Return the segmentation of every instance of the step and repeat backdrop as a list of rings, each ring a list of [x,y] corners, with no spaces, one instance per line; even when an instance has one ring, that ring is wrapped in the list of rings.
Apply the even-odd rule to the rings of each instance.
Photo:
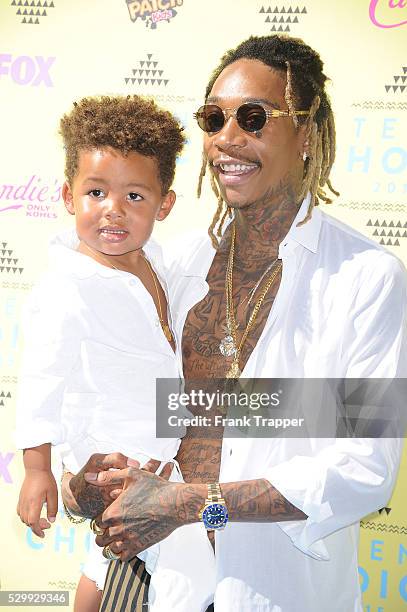
[[[20,313],[27,294],[46,265],[48,238],[73,222],[62,204],[63,153],[58,134],[58,120],[82,95],[146,93],[175,113],[185,126],[188,141],[178,165],[175,186],[178,201],[169,218],[159,226],[156,237],[163,241],[189,229],[207,228],[217,203],[207,183],[198,202],[195,193],[200,168],[202,132],[194,124],[193,113],[202,103],[206,81],[224,52],[252,34],[284,33],[300,37],[320,52],[331,80],[329,87],[337,122],[337,157],[332,182],[342,195],[326,210],[386,247],[407,263],[407,1],[401,0],[342,0],[338,2],[311,0],[102,0],[0,0],[0,500],[1,533],[0,586],[2,590],[58,589],[69,590],[72,610],[73,594],[89,547],[90,531],[87,526],[73,527],[60,510],[56,523],[41,541],[17,519],[15,510],[22,474],[22,457],[13,444],[15,403],[21,345]],[[407,456],[405,452],[397,486],[389,505],[362,522],[360,549],[360,576],[365,612],[398,612],[407,609]]]

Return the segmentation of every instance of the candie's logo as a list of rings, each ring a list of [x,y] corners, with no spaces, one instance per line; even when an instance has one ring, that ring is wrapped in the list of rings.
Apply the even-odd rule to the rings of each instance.
[[[21,184],[7,183],[0,183],[0,213],[5,213],[14,210],[22,209],[28,217],[32,217],[52,219],[57,219],[58,204],[61,202],[61,182],[57,179],[53,182],[48,183],[35,174]]]
[[[382,28],[393,28],[405,25],[407,24],[407,0],[371,0],[369,7],[369,15],[372,22],[375,26]],[[385,19],[387,23],[383,23]]]
[[[169,21],[178,14],[175,8],[183,5],[183,0],[126,0],[131,20],[134,22],[139,18],[144,21],[146,26],[152,29],[156,28],[158,23],[162,21]]]

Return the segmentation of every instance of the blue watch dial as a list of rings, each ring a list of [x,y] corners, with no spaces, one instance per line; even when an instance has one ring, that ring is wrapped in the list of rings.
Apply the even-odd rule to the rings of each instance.
[[[206,529],[218,529],[223,528],[226,524],[228,520],[228,513],[226,508],[224,505],[216,503],[212,503],[203,510],[202,515],[202,519]]]

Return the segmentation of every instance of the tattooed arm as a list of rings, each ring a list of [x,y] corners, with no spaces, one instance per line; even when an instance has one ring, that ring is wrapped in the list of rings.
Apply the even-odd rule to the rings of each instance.
[[[204,504],[207,494],[207,486],[203,484],[168,482],[153,474],[137,469],[129,468],[108,477],[114,479],[124,479],[123,493],[109,507],[103,514],[100,524],[106,530],[104,535],[97,537],[96,541],[101,547],[111,543],[111,548],[123,561],[128,560],[146,548],[164,539],[178,527],[199,521],[198,514]],[[292,505],[275,489],[264,479],[221,484],[221,489],[227,505],[231,521],[246,522],[269,522],[307,519],[306,515]]]

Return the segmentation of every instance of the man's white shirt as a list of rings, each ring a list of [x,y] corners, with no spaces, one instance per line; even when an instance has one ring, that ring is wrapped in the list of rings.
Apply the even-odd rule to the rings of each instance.
[[[265,478],[291,502],[308,516],[308,520],[273,523],[241,523],[230,521],[224,531],[216,533],[215,588],[215,610],[222,612],[362,612],[357,562],[359,519],[384,506],[390,497],[395,482],[401,451],[401,441],[396,439],[247,439],[223,438],[220,483]],[[304,218],[308,203],[306,199],[278,251],[283,264],[281,285],[260,338],[242,373],[242,378],[332,378],[405,377],[407,373],[406,311],[407,307],[406,272],[399,260],[380,246],[318,209],[314,209],[311,220],[300,227],[296,224]],[[172,247],[168,254],[174,261],[168,281],[177,338],[180,347],[184,324],[189,310],[207,294],[209,287],[205,280],[215,254],[208,236],[194,237],[189,243],[182,241],[181,255]],[[198,576],[201,560],[196,558]]]

